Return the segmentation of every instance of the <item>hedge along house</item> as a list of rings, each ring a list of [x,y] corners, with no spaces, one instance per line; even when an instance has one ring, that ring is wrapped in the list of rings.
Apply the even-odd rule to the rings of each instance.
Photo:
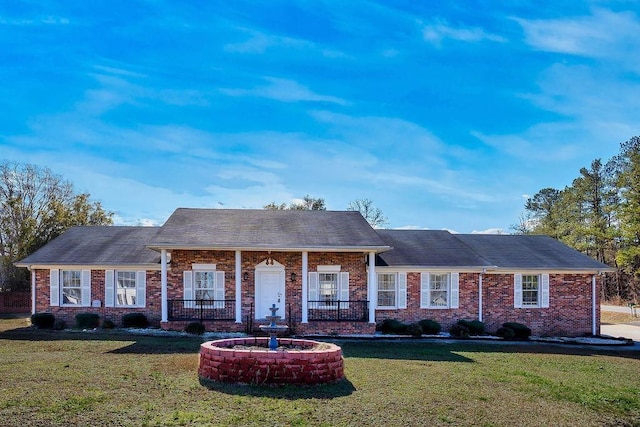
[[[376,323],[390,317],[409,322],[434,318],[446,328],[460,319],[483,320],[491,332],[507,321],[518,321],[531,327],[534,334],[599,334],[599,273],[613,270],[547,236],[463,235],[427,230],[374,230],[358,212],[189,209],[177,209],[162,227],[74,227],[16,264],[32,270],[33,312],[49,312],[72,323],[76,313],[94,312],[117,323],[124,313],[143,312],[151,322],[168,329],[182,329],[188,321],[201,320],[210,331],[246,331],[266,316],[272,303],[279,308],[278,314],[300,334],[374,333]]]

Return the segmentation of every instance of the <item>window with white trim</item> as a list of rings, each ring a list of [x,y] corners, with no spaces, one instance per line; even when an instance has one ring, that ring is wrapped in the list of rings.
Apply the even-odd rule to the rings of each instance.
[[[215,272],[213,271],[194,271],[195,278],[194,276],[195,281],[194,285],[195,297],[196,300],[214,300]]]
[[[116,271],[116,306],[127,307],[136,306],[137,300],[136,273],[135,271]]]
[[[397,304],[396,300],[397,294],[397,275],[394,273],[379,273],[377,276],[377,307],[388,307],[395,308]]]
[[[420,307],[434,309],[459,308],[459,273],[455,272],[450,273],[430,272],[423,272],[421,275],[421,296]]]
[[[215,264],[192,264],[193,271],[188,270],[183,272],[184,295],[184,302],[185,308],[195,308],[196,305],[208,308],[225,308],[225,272],[216,270]]]
[[[318,283],[319,299],[323,304],[327,305],[331,305],[332,302],[338,299],[338,273],[318,273]]]
[[[531,306],[535,307],[539,305],[539,297],[540,293],[539,291],[540,275],[522,275],[522,305],[531,307]]]
[[[82,289],[81,270],[63,270],[60,272],[61,276],[61,283],[62,305],[82,305]]]
[[[549,274],[526,274],[514,274],[514,308],[549,308]]]
[[[341,267],[336,265],[319,265],[316,272],[310,271],[308,277],[308,299],[311,309],[330,309],[338,307],[338,300],[341,309],[345,309],[349,307],[349,272],[341,271]]]

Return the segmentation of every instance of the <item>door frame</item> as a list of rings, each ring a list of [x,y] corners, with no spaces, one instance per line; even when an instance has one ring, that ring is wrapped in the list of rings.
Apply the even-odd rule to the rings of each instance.
[[[285,266],[274,260],[272,260],[272,264],[266,264],[266,261],[260,264],[255,267],[255,293],[254,297],[255,305],[255,310],[254,314],[255,320],[264,320],[269,311],[265,310],[265,313],[259,314],[259,309],[268,309],[275,302],[271,301],[266,303],[262,294],[263,289],[261,282],[261,277],[263,273],[270,273],[268,274],[278,273],[279,289],[280,296],[279,310],[275,313],[284,320],[286,317],[286,293],[285,270]],[[261,307],[258,306],[260,302]],[[263,307],[261,306],[267,304]]]

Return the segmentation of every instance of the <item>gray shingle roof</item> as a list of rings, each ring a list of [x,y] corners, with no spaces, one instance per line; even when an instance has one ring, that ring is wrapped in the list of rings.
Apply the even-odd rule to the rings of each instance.
[[[160,264],[160,254],[146,247],[147,243],[158,231],[159,227],[104,226],[80,226],[71,228],[58,237],[16,264],[20,266],[35,265],[114,265]]]
[[[466,244],[490,263],[501,268],[534,269],[582,270],[597,271],[612,270],[610,267],[591,258],[548,236],[540,235],[496,235],[460,234],[454,236]]]
[[[383,250],[388,248],[359,212],[341,211],[252,210],[246,209],[233,210],[221,209],[194,209],[180,208],[173,213],[149,244],[150,247],[157,248],[241,248],[289,249],[324,248],[328,250],[376,248]]]
[[[390,251],[377,255],[376,264],[382,266],[418,266],[441,267],[484,267],[490,264],[474,251],[447,231],[427,230],[376,230],[386,244],[394,248]]]

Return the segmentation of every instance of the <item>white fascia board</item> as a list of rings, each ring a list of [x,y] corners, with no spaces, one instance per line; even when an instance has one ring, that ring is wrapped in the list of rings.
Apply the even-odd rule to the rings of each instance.
[[[611,267],[599,269],[573,269],[567,268],[563,269],[553,268],[516,268],[512,267],[510,268],[503,268],[487,269],[486,274],[505,274],[528,273],[537,273],[560,274],[588,274],[590,275],[616,271],[616,269]]]
[[[69,270],[73,269],[96,270],[140,270],[148,271],[161,270],[161,266],[158,264],[55,264],[15,264],[19,267],[25,267],[30,270],[43,269],[52,269]]]
[[[184,245],[159,244],[157,245],[147,245],[146,247],[152,250],[159,251],[163,249],[170,251],[173,250],[207,250],[230,251],[257,252],[345,252],[354,252],[358,253],[367,252],[373,252],[380,253],[393,249],[388,246],[358,246],[338,247],[334,246],[322,247],[288,247],[266,246],[245,247],[229,246]]]
[[[435,267],[423,266],[376,266],[376,272],[448,272],[471,273],[481,273],[489,268],[486,267],[468,266],[439,266]]]

